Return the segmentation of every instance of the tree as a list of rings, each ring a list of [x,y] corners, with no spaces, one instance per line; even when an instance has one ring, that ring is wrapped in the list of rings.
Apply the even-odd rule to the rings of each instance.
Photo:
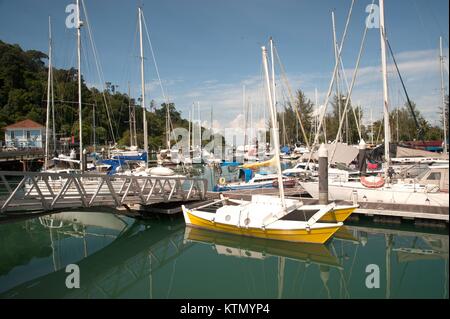
[[[284,133],[286,136],[287,142],[291,144],[298,142],[306,143],[299,124],[297,115],[295,110],[297,109],[308,140],[310,139],[312,124],[312,114],[314,105],[305,95],[303,91],[300,89],[296,91],[294,105],[291,105],[291,103],[287,103],[284,107],[283,112],[278,112],[278,121],[280,124],[280,142],[282,143]],[[284,129],[282,125],[284,119]],[[282,130],[286,130],[283,132]]]
[[[348,101],[347,111],[344,115],[344,109],[348,99],[343,95],[340,96],[340,103],[339,103],[339,98],[336,94],[331,103],[333,108],[331,112],[327,114],[325,120],[327,132],[327,136],[328,140],[332,140],[336,139],[340,123],[340,116],[345,117],[342,123],[341,130],[340,138],[343,142],[347,142],[350,144],[359,143],[359,137],[358,128],[359,122],[357,123],[355,118],[355,114],[358,120],[363,117],[362,106],[353,107],[351,101],[352,100]],[[339,105],[340,104],[341,108],[339,111]],[[359,129],[362,131],[362,128]]]

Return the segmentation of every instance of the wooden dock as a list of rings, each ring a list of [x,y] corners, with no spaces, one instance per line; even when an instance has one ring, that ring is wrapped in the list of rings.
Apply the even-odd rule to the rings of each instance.
[[[29,160],[42,159],[44,158],[44,150],[42,149],[29,149],[31,150],[27,150],[5,151],[0,151],[0,162],[17,161]]]

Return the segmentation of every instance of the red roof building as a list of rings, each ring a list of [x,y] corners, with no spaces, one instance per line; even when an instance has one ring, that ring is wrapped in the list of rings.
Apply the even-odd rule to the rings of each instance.
[[[29,119],[27,119],[10,125],[3,128],[6,130],[9,129],[40,129],[44,128],[44,126],[36,122]]]
[[[15,147],[38,148],[42,148],[45,136],[45,127],[42,125],[29,119],[27,119],[22,121],[9,125],[3,128],[5,132],[5,142],[6,146]]]

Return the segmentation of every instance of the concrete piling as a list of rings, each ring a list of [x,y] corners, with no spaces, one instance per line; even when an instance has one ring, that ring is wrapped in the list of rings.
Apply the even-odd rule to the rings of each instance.
[[[324,144],[322,143],[318,151],[319,163],[319,204],[322,205],[327,205],[328,203],[328,152]]]

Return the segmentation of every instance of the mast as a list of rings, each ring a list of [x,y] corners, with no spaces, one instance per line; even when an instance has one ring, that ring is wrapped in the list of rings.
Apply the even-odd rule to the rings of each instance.
[[[132,112],[131,102],[130,91],[130,84],[128,81],[128,88],[129,108],[129,124],[130,146],[133,146],[134,139],[133,136],[133,128],[132,117],[133,119]]]
[[[143,123],[144,145],[144,150],[147,155],[147,159],[145,165],[146,168],[148,168],[148,146],[147,125],[146,112],[145,97],[144,62],[144,54],[142,34],[142,11],[140,7],[138,9],[139,21],[140,43],[140,48],[141,70],[141,89],[142,99],[143,119]]]
[[[271,115],[272,127],[272,134],[274,142],[275,154],[275,161],[277,169],[278,180],[279,188],[279,192],[282,203],[283,209],[287,208],[286,207],[284,195],[284,189],[283,180],[281,174],[280,154],[279,135],[277,122],[276,117],[276,111],[273,104],[270,79],[268,70],[267,51],[263,45],[262,50],[262,55],[265,75],[269,102],[269,107]]]
[[[191,111],[189,111],[188,132],[188,156],[190,157],[191,138],[191,122],[192,120],[191,118],[192,114],[191,116]]]
[[[48,19],[49,27],[49,54],[48,73],[48,77],[47,100],[46,118],[45,135],[45,158],[44,169],[45,171],[48,167],[49,153],[49,132],[50,110],[50,102],[51,88],[51,84],[52,76],[51,78],[52,60],[52,54],[51,31],[51,19],[49,15],[49,21]]]
[[[384,0],[379,0],[380,10],[380,28],[381,50],[382,71],[383,77],[383,99],[384,121],[384,137],[385,159],[386,164],[385,167],[385,177],[387,177],[387,173],[390,163],[390,152],[389,154],[390,137],[389,109],[388,81],[387,76],[387,66],[386,43],[386,37],[384,15]]]
[[[166,103],[166,145],[168,150],[170,150],[171,147],[170,142],[170,116],[169,103],[167,98]]]
[[[445,155],[447,152],[447,129],[446,125],[447,125],[446,113],[445,92],[444,80],[443,67],[444,61],[442,43],[442,35],[440,38],[440,65],[441,85],[442,104],[443,116],[443,127],[444,145],[443,150]]]
[[[97,102],[93,103],[93,147],[95,153],[96,151],[96,124],[95,120],[96,108],[96,103]]]
[[[79,0],[76,1],[77,9],[77,52],[78,74],[78,91],[79,125],[79,141],[80,163],[80,170],[82,173],[84,164],[83,161],[83,152],[82,129],[82,107],[81,84],[82,86],[81,79],[81,27],[83,23],[80,19],[80,11]]]
[[[199,125],[198,126],[198,134],[199,140],[200,154],[200,158],[202,155],[202,138],[201,127],[202,121],[201,123],[200,108],[200,104],[198,100],[197,102],[198,120]]]
[[[245,147],[247,144],[247,117],[246,100],[246,88],[244,84],[243,87],[243,108],[244,126],[244,137],[243,148],[245,154]]]
[[[371,129],[371,143],[373,146],[374,142],[374,129],[373,124],[374,124],[373,122],[372,109],[370,109]]]
[[[271,53],[270,51],[271,57],[271,71],[272,81],[272,85],[273,103],[276,110],[277,108],[276,93],[275,78],[275,74],[274,55],[274,49],[273,51],[274,45],[272,37],[270,37],[270,47]]]
[[[213,107],[211,104],[211,112],[210,117],[211,115],[210,122],[210,143],[213,139]]]
[[[341,119],[341,115],[342,117],[341,110],[341,99],[339,83],[339,57],[337,39],[336,35],[335,18],[334,11],[332,11],[332,19],[333,39],[333,44],[335,56],[335,61],[336,65],[338,65],[336,76],[336,86],[337,102],[338,112],[339,122]],[[336,142],[342,142],[342,134],[338,134],[340,140]]]
[[[319,112],[320,109],[318,99],[318,91],[316,87],[315,90],[315,105],[316,113],[314,117],[314,136],[319,133],[317,129],[318,126]],[[326,144],[326,141],[325,142]]]
[[[50,85],[51,91],[51,97],[52,117],[52,125],[53,145],[53,152],[56,152],[57,147],[56,142],[56,132],[55,115],[54,96],[54,89],[53,80],[54,82],[53,73],[53,69],[52,65],[50,71],[51,77]],[[49,32],[51,37],[51,31],[50,16],[49,18],[49,23],[50,27]],[[50,64],[53,65],[53,61],[52,60]],[[50,40],[50,45],[51,43],[51,38]],[[50,53],[51,57],[52,53]]]

